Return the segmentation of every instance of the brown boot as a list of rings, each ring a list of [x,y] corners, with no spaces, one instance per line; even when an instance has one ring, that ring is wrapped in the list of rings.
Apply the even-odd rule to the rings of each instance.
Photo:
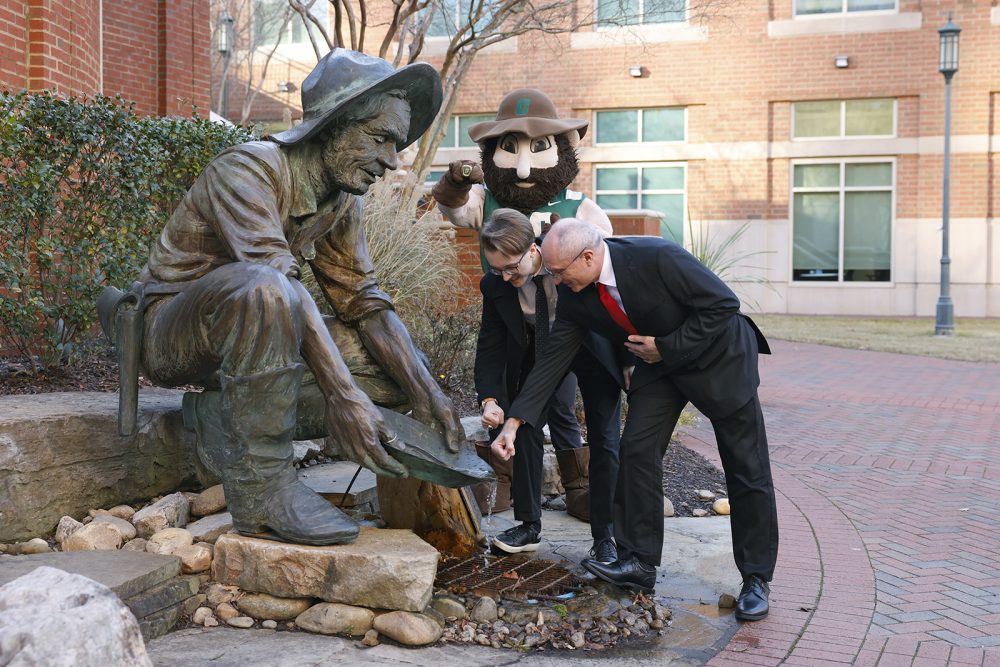
[[[496,495],[492,509],[493,513],[503,512],[511,507],[511,486],[512,460],[504,460],[493,454],[489,444],[475,443],[476,451],[479,457],[490,465],[497,475],[496,490]],[[492,486],[492,482],[480,482],[471,486],[480,511],[482,515],[490,514],[489,498]]]
[[[565,502],[568,514],[586,522],[590,522],[589,491],[589,464],[590,456],[589,447],[583,447],[555,451],[562,484],[565,490]]]

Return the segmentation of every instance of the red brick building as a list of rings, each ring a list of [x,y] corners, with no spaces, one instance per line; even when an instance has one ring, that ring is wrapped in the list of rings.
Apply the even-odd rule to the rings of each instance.
[[[68,95],[119,94],[135,103],[140,113],[166,115],[189,115],[193,104],[205,116],[209,109],[210,80],[208,55],[211,26],[208,4],[205,0],[118,0],[0,0],[0,87],[10,90],[31,90],[56,89]]]

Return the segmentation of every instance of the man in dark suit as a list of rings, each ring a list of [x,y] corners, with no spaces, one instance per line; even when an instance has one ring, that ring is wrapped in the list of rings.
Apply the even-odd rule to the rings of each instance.
[[[483,413],[483,426],[496,429],[503,423],[504,412],[518,394],[538,354],[548,347],[549,328],[556,312],[556,285],[543,271],[539,242],[526,215],[511,209],[497,209],[482,228],[480,241],[491,269],[479,282],[483,298],[482,318],[475,364],[475,382]],[[577,376],[586,414],[589,451],[589,514],[594,545],[590,555],[597,562],[611,564],[618,558],[613,543],[612,512],[620,436],[621,389],[624,382],[622,366],[609,340],[585,334],[541,404],[535,420],[518,431],[519,450],[513,461],[512,483],[515,518],[522,523],[495,537],[493,547],[510,554],[537,550],[542,519],[540,502],[545,414],[551,416],[552,394],[571,369]],[[554,438],[560,465],[580,464],[573,448],[562,452]]]
[[[621,443],[614,521],[619,560],[609,565],[586,559],[582,565],[597,577],[622,586],[647,591],[653,588],[663,548],[662,460],[681,410],[689,401],[710,419],[715,431],[731,500],[734,558],[744,580],[737,606],[737,618],[758,621],[768,613],[769,584],[777,557],[778,525],[764,424],[758,397],[758,353],[771,353],[765,339],[750,319],[739,312],[739,300],[715,274],[675,243],[655,237],[605,238],[577,220],[563,220],[550,231],[542,247],[545,270],[560,284],[558,314],[545,355],[540,358],[510,410],[505,425],[492,446],[499,455],[512,455],[524,424],[535,424],[542,406],[589,332],[596,332],[638,357],[627,388],[629,411]]]

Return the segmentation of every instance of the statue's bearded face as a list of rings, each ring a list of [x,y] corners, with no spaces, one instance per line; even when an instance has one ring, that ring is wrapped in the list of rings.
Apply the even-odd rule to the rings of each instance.
[[[564,135],[531,138],[521,133],[508,133],[496,139],[489,139],[482,145],[481,156],[485,184],[502,206],[518,210],[527,215],[553,200],[557,194],[570,185],[578,172],[577,153]]]
[[[405,100],[386,95],[384,109],[373,118],[354,122],[331,132],[323,146],[322,157],[327,179],[335,189],[358,195],[364,194],[373,183],[387,171],[396,169],[398,165],[396,145],[405,141],[410,123],[410,106]]]

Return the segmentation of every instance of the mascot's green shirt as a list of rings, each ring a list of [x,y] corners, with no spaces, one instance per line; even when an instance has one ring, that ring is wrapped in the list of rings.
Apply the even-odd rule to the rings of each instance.
[[[583,193],[567,189],[563,189],[550,203],[535,210],[529,217],[536,234],[540,235],[542,226],[549,221],[553,213],[558,214],[558,219],[575,217],[578,209],[586,197]],[[485,195],[483,217],[484,222],[496,209],[504,207],[495,198],[489,190],[485,188]],[[480,250],[481,263],[484,273],[489,272],[490,266],[485,257],[484,252],[481,245]]]

